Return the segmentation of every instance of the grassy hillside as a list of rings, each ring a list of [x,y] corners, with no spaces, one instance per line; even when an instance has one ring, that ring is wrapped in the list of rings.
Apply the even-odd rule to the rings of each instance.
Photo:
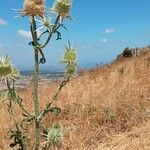
[[[51,126],[54,121],[60,120],[62,127],[64,139],[59,149],[66,150],[116,150],[146,150],[150,149],[150,50],[148,49],[142,52],[139,56],[128,58],[121,58],[106,66],[88,71],[83,71],[77,78],[73,78],[66,86],[61,93],[58,100],[54,103],[62,109],[62,114],[56,118],[56,117],[50,115],[46,117],[45,122],[44,120],[45,127]],[[8,137],[7,132],[13,123],[4,103],[0,102],[0,143],[0,149],[9,150],[8,145]],[[40,104],[41,109],[50,99],[57,89],[59,83],[58,81],[48,85],[44,85],[40,86],[40,95],[41,99]],[[25,104],[31,111],[33,105],[32,98],[32,85],[20,93],[25,100]],[[16,106],[15,108],[16,116],[19,114],[20,110]],[[18,116],[18,120],[22,116]],[[31,129],[31,135],[32,133],[32,127]]]

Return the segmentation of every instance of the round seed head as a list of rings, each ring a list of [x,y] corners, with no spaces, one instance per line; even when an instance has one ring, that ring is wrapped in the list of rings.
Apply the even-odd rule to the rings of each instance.
[[[52,144],[60,144],[62,140],[63,136],[62,132],[61,131],[61,127],[59,123],[54,123],[52,127],[52,128],[47,129],[46,133],[47,132],[48,133],[44,134],[45,139],[46,137],[46,142]]]
[[[0,78],[6,78],[7,77],[15,79],[19,78],[20,74],[19,70],[14,67],[11,63],[9,58],[7,56],[3,58],[0,58]]]
[[[64,59],[68,61],[72,61],[72,62],[76,61],[76,51],[73,49],[69,49],[71,50],[66,50],[64,54]]]
[[[66,18],[70,17],[70,13],[72,4],[72,1],[70,0],[56,0],[56,2],[54,6],[54,11],[60,16],[64,18]]]
[[[69,74],[70,75],[74,75],[76,71],[76,64],[72,63],[68,65],[65,69],[65,73]]]
[[[7,58],[0,58],[0,77],[4,77],[11,74],[12,68],[11,64],[9,60],[9,58],[5,57]]]

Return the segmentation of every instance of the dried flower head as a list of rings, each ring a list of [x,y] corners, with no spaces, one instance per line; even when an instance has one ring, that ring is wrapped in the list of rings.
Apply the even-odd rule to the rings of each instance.
[[[72,0],[56,0],[54,7],[54,11],[60,16],[64,18],[69,18],[70,17],[70,13],[72,4]]]
[[[45,1],[43,0],[24,0],[23,11],[23,16],[40,16],[44,14],[44,7]]]

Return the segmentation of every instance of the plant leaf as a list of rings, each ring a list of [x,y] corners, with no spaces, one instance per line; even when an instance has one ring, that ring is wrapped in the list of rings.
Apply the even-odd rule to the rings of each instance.
[[[57,107],[54,107],[49,110],[50,112],[55,114],[57,116],[61,113],[61,109]]]

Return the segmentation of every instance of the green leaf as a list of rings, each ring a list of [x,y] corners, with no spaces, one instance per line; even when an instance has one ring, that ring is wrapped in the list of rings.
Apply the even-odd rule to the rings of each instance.
[[[57,107],[54,107],[49,110],[50,112],[55,114],[57,116],[61,113],[61,109]]]
[[[53,128],[58,129],[60,130],[61,128],[61,126],[59,122],[57,122],[53,124]]]
[[[11,92],[7,91],[5,91],[5,92],[1,94],[1,99],[5,100],[6,101],[15,101],[16,98],[15,97]]]
[[[12,147],[17,147],[15,146],[19,147],[16,149],[21,150],[25,150],[26,148],[27,136],[26,138],[25,134],[18,130],[11,130],[10,133],[10,139],[14,140],[12,142],[12,144],[11,142],[9,146]]]

